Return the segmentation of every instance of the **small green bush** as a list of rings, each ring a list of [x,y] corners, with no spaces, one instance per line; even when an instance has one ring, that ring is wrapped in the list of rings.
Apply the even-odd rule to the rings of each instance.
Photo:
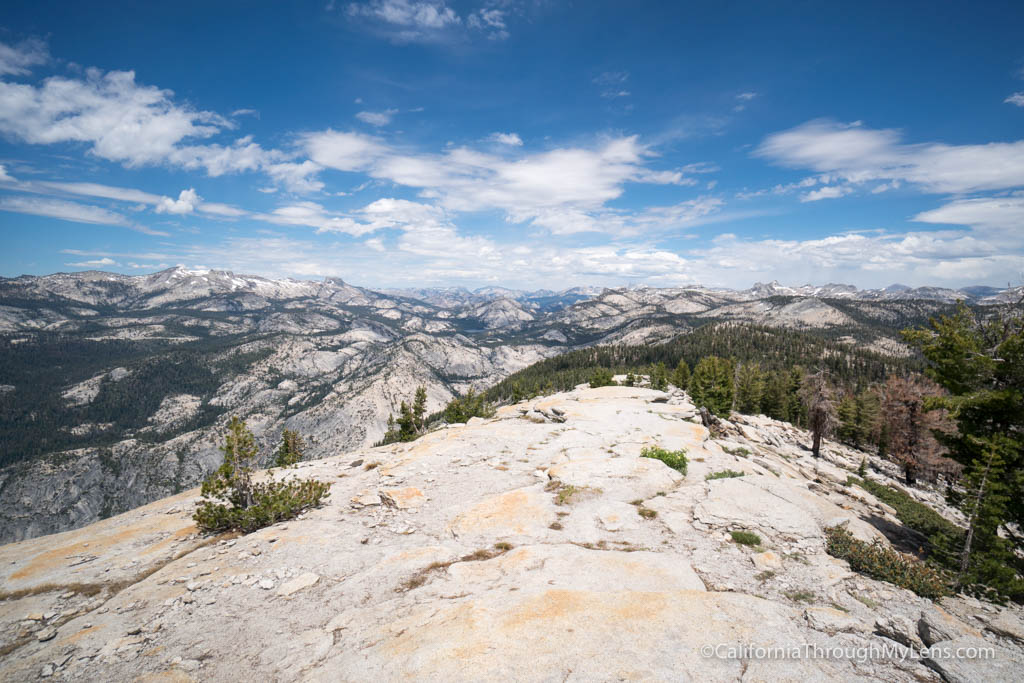
[[[731,468],[706,475],[705,480],[713,480],[729,478],[736,478],[744,476],[744,472],[733,471]]]
[[[738,544],[750,546],[756,546],[761,544],[761,539],[757,534],[746,531],[732,531],[731,536],[734,542]]]
[[[742,447],[733,448],[726,446],[721,446],[722,450],[726,453],[739,457],[747,458],[750,456],[751,452],[748,448]]]
[[[217,503],[209,500],[203,501],[197,509],[193,517],[200,529],[210,532],[236,530],[248,533],[281,521],[293,518],[304,511],[317,506],[329,495],[330,484],[314,480],[293,480],[282,482],[271,482],[253,485],[253,504],[244,508],[231,504]]]
[[[644,447],[641,452],[641,457],[653,458],[661,461],[669,467],[678,471],[684,475],[687,473],[688,462],[685,450],[669,451],[659,447]]]
[[[305,442],[297,432],[292,430],[284,429],[282,433],[282,440],[280,445],[275,453],[275,459],[274,464],[278,467],[292,467],[303,459],[304,455]]]
[[[854,483],[866,490],[882,502],[894,508],[900,521],[908,527],[926,535],[934,544],[939,536],[951,539],[961,539],[964,533],[962,529],[943,517],[929,506],[916,500],[905,493],[889,486],[867,479],[853,479]]]
[[[826,551],[832,556],[847,560],[852,570],[866,575],[910,590],[923,597],[934,600],[950,593],[948,582],[942,574],[923,563],[902,554],[878,542],[868,543],[857,539],[843,527],[835,526],[826,530]]]
[[[292,518],[309,508],[319,505],[329,494],[330,484],[314,480],[300,480],[294,479],[278,482],[253,483],[253,464],[258,454],[255,439],[242,420],[234,416],[230,422],[224,445],[220,448],[225,458],[220,467],[203,482],[201,492],[204,499],[192,516],[201,530],[211,532],[237,530],[247,533],[280,521]]]
[[[596,368],[593,373],[590,380],[590,388],[596,388],[606,386],[612,386],[616,385],[611,371],[605,368]]]
[[[482,394],[477,394],[471,387],[463,397],[453,398],[447,405],[443,413],[445,421],[450,424],[463,423],[474,417],[489,418],[495,415],[495,407],[491,403],[485,400]]]

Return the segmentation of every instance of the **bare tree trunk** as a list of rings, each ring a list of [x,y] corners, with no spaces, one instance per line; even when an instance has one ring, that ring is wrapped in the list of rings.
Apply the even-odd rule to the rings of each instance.
[[[957,588],[961,587],[964,574],[966,574],[969,566],[969,562],[975,526],[983,499],[994,456],[994,451],[990,451],[990,455],[980,484],[976,495],[974,507],[971,513],[963,550],[961,556],[961,560],[960,569],[956,581]]]
[[[822,430],[819,423],[816,419],[813,425],[813,429],[812,455],[816,458],[820,457],[820,449],[822,437]]]

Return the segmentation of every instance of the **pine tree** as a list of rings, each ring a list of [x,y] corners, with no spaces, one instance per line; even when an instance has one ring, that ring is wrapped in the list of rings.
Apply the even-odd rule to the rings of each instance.
[[[245,509],[252,506],[254,489],[252,479],[253,465],[259,452],[253,434],[248,430],[244,421],[235,416],[230,419],[224,444],[219,448],[224,456],[223,462],[216,472],[204,481],[201,492],[204,497],[218,497],[225,498],[238,508]]]
[[[764,375],[759,365],[755,363],[746,363],[737,365],[735,383],[735,411],[750,415],[758,414],[761,409],[761,401],[764,390]]]
[[[690,379],[690,395],[694,403],[698,408],[705,407],[717,416],[728,417],[732,407],[734,395],[732,362],[726,359],[715,356],[705,356],[697,365]]]
[[[858,394],[856,398],[856,423],[857,427],[856,442],[858,447],[869,444],[879,444],[882,421],[880,395],[876,390],[866,389]]]
[[[836,430],[836,434],[840,441],[854,447],[859,448],[861,431],[858,419],[858,401],[854,396],[846,395],[840,402],[837,411],[837,418],[838,424]]]
[[[662,361],[651,367],[650,374],[650,380],[651,388],[656,390],[663,391],[667,389],[668,381],[667,369]]]
[[[761,411],[767,416],[779,420],[788,420],[788,414],[786,410],[786,378],[781,374],[777,372],[768,376],[766,380],[761,402]]]
[[[413,427],[416,435],[420,435],[425,431],[426,401],[427,400],[426,391],[424,386],[419,386],[415,392],[414,401],[412,409]]]
[[[1021,563],[1018,556],[1024,545],[1018,531],[1024,524],[1024,309],[1020,300],[1015,307],[1006,309],[982,321],[961,302],[955,314],[931,320],[928,328],[904,331],[905,339],[919,348],[928,362],[927,374],[950,394],[930,401],[928,406],[948,409],[957,426],[957,431],[939,436],[951,456],[965,467],[962,494],[956,497],[969,522],[960,556],[958,586],[982,581],[1018,601],[1024,601],[1024,581],[1020,580]]]
[[[688,385],[690,377],[690,368],[685,359],[680,359],[678,364],[675,369],[672,376],[672,383],[679,389],[685,391]]]
[[[786,420],[795,425],[803,427],[808,426],[808,415],[806,405],[801,397],[801,389],[806,373],[803,368],[798,366],[791,369],[786,381],[785,400],[785,406]]]
[[[282,437],[281,442],[275,454],[275,459],[274,464],[278,467],[291,467],[303,459],[305,444],[303,439],[296,431],[284,429],[282,433]]]

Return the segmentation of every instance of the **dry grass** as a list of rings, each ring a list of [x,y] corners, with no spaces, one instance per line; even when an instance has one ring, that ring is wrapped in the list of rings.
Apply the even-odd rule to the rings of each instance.
[[[499,556],[513,549],[513,545],[506,542],[499,542],[492,548],[479,549],[460,558],[444,562],[438,561],[433,562],[414,574],[396,588],[395,591],[400,593],[410,591],[425,585],[432,574],[439,571],[445,571],[454,564],[461,562],[471,562],[486,561]]]

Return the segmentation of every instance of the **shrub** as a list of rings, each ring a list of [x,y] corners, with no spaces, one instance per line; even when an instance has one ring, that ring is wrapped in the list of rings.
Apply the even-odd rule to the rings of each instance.
[[[494,406],[485,400],[482,394],[477,394],[471,387],[463,397],[456,397],[448,403],[443,413],[445,421],[450,424],[464,423],[473,417],[489,418],[494,416],[495,412]]]
[[[847,560],[852,570],[870,577],[888,582],[910,590],[923,597],[933,600],[949,594],[949,584],[943,575],[925,564],[892,549],[877,541],[869,543],[857,539],[843,527],[835,526],[826,530],[826,551],[832,556]]]
[[[721,447],[724,452],[731,455],[738,457],[749,458],[751,451],[744,447],[737,447],[733,448],[728,446],[723,445]]]
[[[705,477],[705,480],[713,480],[729,478],[735,478],[744,476],[745,472],[734,471],[730,469],[720,471],[709,474]]]
[[[761,544],[761,539],[757,534],[746,531],[732,531],[731,536],[734,542],[741,545],[756,546]]]
[[[274,465],[278,467],[291,467],[303,459],[305,444],[301,436],[295,431],[285,429],[282,433],[282,441],[275,455]]]
[[[733,380],[734,371],[733,364],[730,360],[713,356],[704,356],[697,365],[688,381],[689,393],[693,402],[696,407],[707,407],[711,412],[720,417],[728,417],[732,407],[734,391]]]
[[[641,452],[641,457],[653,458],[661,461],[671,468],[676,470],[685,475],[687,471],[688,462],[685,450],[669,451],[659,447],[644,447]]]
[[[204,500],[198,507],[193,517],[200,529],[209,532],[237,530],[247,533],[283,520],[293,518],[305,510],[319,505],[329,494],[330,484],[313,480],[288,480],[280,482],[253,483],[252,478],[252,465],[258,454],[254,438],[242,420],[232,417],[223,447],[224,463],[202,483],[202,495]]]
[[[606,386],[612,386],[616,385],[611,371],[605,368],[596,368],[593,373],[590,380],[590,388],[596,388]]]

